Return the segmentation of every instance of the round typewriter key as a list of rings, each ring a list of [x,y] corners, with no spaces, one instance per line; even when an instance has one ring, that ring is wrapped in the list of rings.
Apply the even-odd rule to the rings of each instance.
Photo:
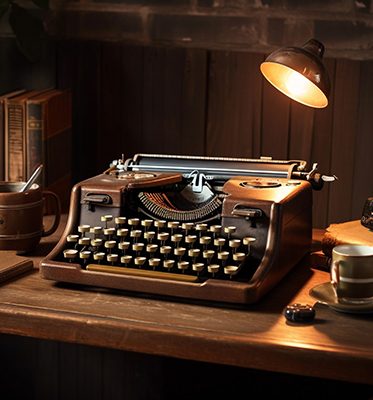
[[[149,219],[144,219],[146,220],[141,220],[141,226],[143,226],[146,230],[150,227],[152,226],[153,222],[153,220]]]
[[[135,229],[130,232],[130,237],[134,238],[135,243],[139,237],[140,238],[142,234],[142,231],[140,230]]]
[[[151,253],[155,253],[158,249],[158,245],[156,244],[147,244],[146,247],[146,252]]]
[[[186,248],[182,247],[176,247],[178,248],[174,248],[174,255],[179,257],[181,260],[181,257],[185,254],[186,250]]]
[[[164,228],[167,224],[168,223],[164,220],[155,220],[154,222],[154,226],[158,228],[158,231],[160,228]]]
[[[214,240],[214,246],[218,247],[220,252],[221,252],[226,240],[224,239],[226,238],[217,238],[215,239]]]
[[[197,272],[197,275],[204,269],[205,265],[204,263],[196,263],[192,264],[192,269]]]
[[[69,260],[70,262],[77,257],[78,251],[79,250],[71,249],[67,249],[63,251],[64,257],[65,258]]]
[[[144,249],[145,245],[144,243],[134,243],[132,246],[132,250],[135,251],[137,256],[139,256],[141,252]]]
[[[131,218],[129,219],[128,220],[128,225],[132,226],[133,227],[138,225],[140,221],[140,219],[138,218]]]
[[[83,237],[81,238],[80,238],[78,242],[80,244],[78,245],[85,246],[89,246],[91,239],[88,237]]]
[[[117,228],[116,234],[118,237],[123,238],[127,236],[128,234],[128,229],[126,228],[119,228],[118,230]]]
[[[113,217],[112,215],[104,215],[102,216],[101,217],[101,222],[105,222],[105,228],[107,228],[108,224],[108,222],[112,221]]]
[[[172,269],[173,265],[174,267],[175,261],[175,260],[168,259],[163,261],[163,267],[168,270]]]
[[[218,252],[218,259],[221,260],[225,261],[227,260],[229,256],[229,252],[225,251],[221,251],[223,252]]]
[[[185,270],[188,269],[189,265],[189,262],[185,261],[181,261],[177,263],[177,268],[181,270],[184,273]]]
[[[236,227],[234,226],[227,226],[229,227],[224,227],[224,233],[226,233],[228,237],[229,240],[231,236],[231,234],[232,234],[236,232]]]
[[[194,262],[196,259],[200,254],[201,250],[197,248],[198,249],[189,249],[188,252],[188,256],[194,259],[193,260]]]
[[[113,249],[116,245],[116,241],[112,240],[107,240],[106,242],[105,240],[104,247],[108,249]]]
[[[108,254],[107,256],[107,260],[110,264],[111,262],[113,266],[118,260],[119,256],[116,254]]]
[[[122,241],[124,242],[120,242],[118,245],[118,248],[124,252],[124,251],[128,249],[131,243],[128,241]]]
[[[98,252],[93,254],[93,259],[99,263],[100,263],[100,261],[104,260],[105,256],[105,253],[103,252]]]
[[[126,217],[116,217],[115,220],[115,224],[119,226],[122,225],[124,225],[126,223],[127,219]]]
[[[150,244],[154,238],[156,234],[155,231],[147,231],[145,232],[144,233],[144,239],[146,239]]]
[[[79,235],[73,234],[69,234],[66,239],[68,241],[66,242],[73,243],[77,243],[79,238]]]
[[[211,259],[214,257],[215,253],[215,251],[213,250],[204,250],[203,253],[203,258],[207,259],[207,260],[210,264]]]
[[[199,243],[202,245],[204,245],[204,248],[207,248],[207,245],[210,244],[211,240],[212,240],[210,236],[202,236],[201,238],[200,236]]]
[[[214,239],[217,233],[218,235],[221,232],[222,228],[222,226],[220,225],[211,225],[209,229],[209,231],[213,233],[214,235]]]
[[[217,264],[212,264],[208,266],[208,272],[212,274],[212,277],[216,276],[215,275],[219,270],[220,266]]]
[[[82,237],[84,237],[85,233],[89,232],[90,228],[90,225],[79,225],[78,228],[78,232],[82,233]]]
[[[115,234],[115,228],[105,228],[104,231],[104,235],[108,237],[109,238],[113,235]]]
[[[171,235],[171,241],[175,243],[178,248],[179,244],[183,238],[183,235],[179,234],[175,234]]]
[[[185,238],[185,242],[191,245],[191,247],[196,240],[197,240],[197,236],[195,235],[187,235]]]
[[[204,223],[199,223],[201,224],[196,224],[195,229],[200,232],[200,236],[202,233],[203,232],[208,230],[208,225]]]
[[[149,259],[149,266],[153,268],[153,271],[158,265],[159,267],[159,265],[161,261],[159,258],[153,258]]]
[[[128,267],[128,266],[131,262],[132,260],[132,256],[130,255],[124,255],[126,256],[122,256],[120,260],[122,264],[123,264]]]
[[[235,261],[242,262],[245,258],[246,257],[245,253],[237,252],[233,254],[233,260]]]
[[[171,250],[172,252],[172,247],[170,246],[161,246],[160,249],[160,253],[165,255],[166,258],[169,253],[170,255]]]
[[[182,228],[185,232],[186,235],[188,235],[188,233],[192,228],[193,230],[194,224],[194,223],[189,222],[186,222],[182,223]]]
[[[313,307],[307,304],[293,303],[295,304],[288,305],[285,310],[284,313],[285,317],[288,321],[295,322],[310,322],[314,319],[315,315],[315,311]]]
[[[179,227],[179,222],[177,221],[170,221],[167,223],[167,227],[172,230],[170,231],[172,232]]]
[[[99,238],[94,238],[96,239],[92,239],[90,243],[92,247],[95,247],[96,248],[101,246],[103,242],[103,240]]]
[[[233,249],[233,252],[236,252],[237,248],[241,245],[241,240],[239,239],[233,239],[229,240],[229,247]]]
[[[256,240],[256,238],[252,237],[244,237],[243,240],[242,239],[244,245],[247,246],[247,254],[249,255],[251,250],[251,246]]]
[[[146,257],[142,257],[138,256],[140,257],[136,257],[134,260],[135,265],[139,266],[140,269],[142,265],[144,265],[147,259]]]
[[[225,267],[224,268],[224,272],[227,276],[228,274],[231,279],[232,277],[232,276],[236,274],[238,270],[238,267],[237,266],[229,265]]]
[[[90,229],[90,233],[92,233],[95,235],[93,236],[99,235],[103,233],[103,228],[99,226],[95,226],[97,227],[91,227]]]

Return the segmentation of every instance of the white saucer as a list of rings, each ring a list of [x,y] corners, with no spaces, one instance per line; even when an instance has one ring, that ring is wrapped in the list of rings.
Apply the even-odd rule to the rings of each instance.
[[[316,286],[310,290],[309,294],[314,298],[321,303],[326,304],[331,308],[337,311],[351,313],[373,313],[373,302],[368,303],[364,304],[348,304],[339,302],[336,296],[331,282],[327,282]]]

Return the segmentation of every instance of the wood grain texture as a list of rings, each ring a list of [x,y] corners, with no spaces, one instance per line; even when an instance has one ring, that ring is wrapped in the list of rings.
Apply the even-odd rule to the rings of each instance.
[[[373,193],[373,159],[372,155],[373,143],[373,137],[372,130],[373,122],[372,103],[373,81],[373,61],[365,61],[360,64],[360,75],[359,98],[358,117],[356,131],[356,147],[353,167],[353,181],[351,190],[353,194],[352,201],[352,207],[351,216],[361,216],[363,209],[366,198],[371,197]]]
[[[263,57],[257,54],[212,51],[210,57],[208,103],[208,115],[206,137],[206,155],[217,156],[240,157],[252,158],[260,156],[260,108],[262,96],[262,82],[259,73],[259,67]]]
[[[359,99],[360,66],[358,61],[346,60],[338,60],[336,66],[336,70],[334,82],[335,89],[334,93],[333,116],[332,146],[331,157],[331,169],[336,176],[340,179],[330,187],[330,194],[328,204],[328,219],[332,221],[339,220],[348,220],[352,218],[352,207],[354,172],[354,161],[356,156],[357,122]]]

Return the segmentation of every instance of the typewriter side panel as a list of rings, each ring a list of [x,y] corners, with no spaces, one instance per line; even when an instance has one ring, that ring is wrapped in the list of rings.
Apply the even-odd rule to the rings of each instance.
[[[229,181],[225,186],[225,190],[230,194],[226,200],[223,209],[223,224],[234,225],[238,227],[236,234],[242,236],[254,236],[256,240],[253,245],[253,257],[260,263],[250,281],[250,286],[246,289],[245,302],[250,303],[258,300],[273,287],[310,251],[312,238],[312,189],[310,183],[297,181],[297,185],[287,185],[292,181],[277,179],[281,186],[255,188],[242,186],[242,178],[236,178]],[[248,216],[234,215],[237,209],[248,211]]]

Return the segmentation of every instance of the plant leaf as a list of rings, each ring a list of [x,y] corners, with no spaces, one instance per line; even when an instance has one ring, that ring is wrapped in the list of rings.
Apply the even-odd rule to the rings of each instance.
[[[15,3],[12,3],[9,15],[9,22],[15,34],[18,46],[25,56],[31,61],[37,61],[41,56],[44,43],[46,39],[46,35],[43,24],[43,21],[24,8]]]
[[[49,10],[49,0],[32,0],[33,3],[38,7],[45,10]]]

